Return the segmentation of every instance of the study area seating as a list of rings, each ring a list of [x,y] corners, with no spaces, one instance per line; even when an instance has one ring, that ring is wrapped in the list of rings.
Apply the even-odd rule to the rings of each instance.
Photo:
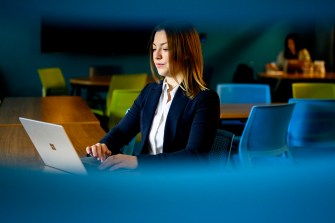
[[[335,84],[331,83],[292,83],[292,92],[293,98],[306,98],[325,99],[335,99]]]
[[[217,129],[217,132],[216,137],[213,144],[208,157],[209,158],[210,166],[216,169],[224,169],[228,163],[229,162],[232,145],[234,134],[230,132],[221,129]]]
[[[42,95],[43,97],[47,96],[56,95],[68,95],[68,93],[66,83],[62,72],[60,68],[54,67],[52,68],[41,68],[37,70],[38,72],[39,77],[41,81],[42,87]]]
[[[335,99],[295,99],[291,98],[288,103],[295,103],[295,107],[288,130],[288,144],[292,152],[292,155],[297,158],[311,158],[322,155],[326,157],[328,152],[335,154]]]
[[[227,104],[232,103],[271,103],[271,96],[270,89],[269,85],[265,84],[248,84],[220,83],[222,84],[217,84],[216,89],[220,99],[220,103],[222,104],[227,103]]]
[[[115,65],[91,65],[89,68],[89,77],[92,78],[102,76],[111,76],[115,74],[123,74],[123,70],[121,66]],[[87,91],[86,102],[87,100],[88,104],[94,107],[100,106],[100,107],[104,105],[106,100],[106,95],[104,92],[100,92],[93,88],[88,88]]]
[[[141,73],[137,74],[117,74],[113,75],[111,79],[109,88],[106,99],[106,105],[100,108],[92,108],[92,112],[97,115],[97,116],[100,120],[103,128],[107,131],[111,126],[109,121],[111,112],[111,108],[113,101],[113,94],[114,90],[119,89],[142,89],[145,85],[147,83],[147,79],[148,75],[145,73]],[[124,115],[126,110],[124,110],[123,115]],[[129,108],[130,106],[126,107]]]
[[[292,104],[286,104],[262,106],[253,106],[241,137],[240,140],[238,153],[240,164],[245,167],[249,167],[255,164],[267,163],[267,159],[271,161],[271,165],[275,163],[272,162],[280,161],[280,163],[291,160],[291,154],[288,146],[287,145],[287,132],[293,110],[295,104],[291,103]]]
[[[254,104],[257,103],[271,103],[271,99],[270,86],[266,84],[252,84],[220,83],[216,85],[216,90],[219,96],[221,105],[222,104],[250,103]],[[242,134],[245,122],[240,120],[221,120],[221,126],[222,128],[232,132],[236,135],[235,140],[238,143],[239,136]]]
[[[116,125],[123,118],[127,111],[132,105],[133,103],[140,93],[142,89],[115,89],[112,93],[111,102],[107,110],[107,115],[109,118],[109,128],[110,128]]]

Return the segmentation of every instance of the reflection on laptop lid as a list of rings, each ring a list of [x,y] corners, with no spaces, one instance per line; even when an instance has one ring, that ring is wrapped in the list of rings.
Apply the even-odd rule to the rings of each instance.
[[[82,162],[73,146],[64,129],[63,126],[39,121],[24,118],[20,117],[19,119],[34,145],[46,166],[69,173],[76,174],[88,174]]]

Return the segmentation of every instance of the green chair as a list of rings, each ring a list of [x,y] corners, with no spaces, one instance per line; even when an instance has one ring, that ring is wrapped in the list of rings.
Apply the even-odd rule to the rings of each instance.
[[[138,74],[114,74],[111,79],[108,92],[107,93],[106,102],[106,106],[101,108],[95,108],[91,109],[93,113],[98,114],[96,115],[102,116],[109,117],[110,111],[110,106],[111,104],[113,91],[117,89],[142,89],[145,85],[147,83],[147,79],[148,75],[145,73],[142,73]]]
[[[124,117],[127,112],[127,111],[132,105],[140,93],[142,89],[115,89],[112,94],[111,103],[107,114],[109,118],[109,126],[108,124],[109,129],[118,124],[119,121]],[[123,147],[123,153],[125,154],[129,154],[129,155],[133,154],[134,148],[136,141],[140,141],[140,134],[138,134],[129,144]]]
[[[109,126],[110,128],[118,124],[118,123],[125,115],[127,111],[132,105],[140,93],[142,89],[115,89],[112,94],[111,102],[109,107],[108,110],[107,116],[109,117]]]
[[[148,75],[145,73],[142,73],[138,74],[116,74],[112,76],[108,92],[107,93],[106,100],[106,104],[104,107],[96,108],[92,108],[91,110],[97,117],[100,121],[102,128],[106,131],[107,131],[112,127],[114,126],[115,122],[116,121],[110,121],[109,118],[110,120],[111,109],[113,101],[113,94],[114,90],[119,89],[142,89],[146,84]],[[124,114],[126,110],[124,109],[119,112]],[[131,107],[129,106],[128,105],[127,109]]]
[[[66,83],[64,77],[60,68],[42,68],[38,69],[39,78],[40,78],[42,86],[42,95],[43,97],[47,96],[58,95],[68,95],[68,93]]]
[[[309,99],[307,98],[314,99],[335,99],[335,84],[331,83],[292,83],[292,92],[293,98],[302,98]]]

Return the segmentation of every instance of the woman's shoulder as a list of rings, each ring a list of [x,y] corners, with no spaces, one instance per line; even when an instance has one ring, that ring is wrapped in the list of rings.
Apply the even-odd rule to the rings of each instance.
[[[202,99],[206,100],[210,99],[219,100],[219,97],[216,91],[212,90],[214,89],[207,88],[207,89],[202,90],[196,95],[195,99],[201,100]]]
[[[161,84],[155,82],[151,82],[147,84],[146,84],[142,90],[140,95],[142,96],[142,97],[147,95],[153,93],[152,91],[156,91],[159,90],[157,91],[161,90],[162,86],[161,88]]]
[[[151,82],[149,83],[144,87],[142,91],[145,92],[152,90],[160,89],[162,85],[163,84],[155,82]]]

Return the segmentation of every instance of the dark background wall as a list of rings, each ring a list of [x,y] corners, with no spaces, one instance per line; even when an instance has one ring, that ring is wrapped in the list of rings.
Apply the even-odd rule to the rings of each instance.
[[[14,0],[8,1],[0,0],[0,92],[6,96],[41,96],[41,86],[37,73],[37,68],[57,66],[61,68],[67,81],[72,77],[87,76],[90,65],[121,65],[126,73],[139,72],[149,72],[148,55],[126,55],[118,56],[58,53],[41,53],[40,44],[41,21],[43,16],[51,16],[73,20],[80,19],[91,25],[128,22],[136,25],[140,25],[147,20],[153,23],[168,19],[184,19],[192,22],[201,33],[205,33],[207,38],[203,45],[204,62],[209,71],[205,74],[211,77],[209,82],[210,88],[214,88],[217,82],[230,82],[236,67],[239,63],[246,63],[254,69],[255,74],[264,70],[265,64],[275,60],[278,53],[282,48],[284,39],[287,33],[292,31],[299,32],[304,38],[307,47],[310,51],[313,60],[325,60],[328,71],[334,70],[334,31],[335,19],[332,11],[335,7],[335,2],[320,1],[313,3],[297,0],[290,1],[286,0],[274,3],[265,0],[239,1],[230,2],[222,0],[200,2],[188,0],[182,1],[172,0],[163,2],[155,1],[135,1],[81,0],[52,0],[48,1],[38,0]]]

